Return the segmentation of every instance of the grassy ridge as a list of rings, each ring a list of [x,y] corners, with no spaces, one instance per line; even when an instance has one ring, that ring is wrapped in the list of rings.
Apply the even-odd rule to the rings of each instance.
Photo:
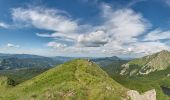
[[[92,62],[90,62],[86,60],[82,60],[78,59],[80,60],[74,60],[61,65],[57,67],[51,69],[32,79],[22,83],[12,88],[5,90],[5,95],[0,95],[1,99],[4,100],[8,98],[10,100],[17,100],[21,99],[22,100],[26,98],[29,99],[47,99],[72,100],[78,99],[81,100],[105,100],[103,99],[112,100],[118,100],[126,96],[125,93],[128,90],[116,82],[111,79],[99,66]]]

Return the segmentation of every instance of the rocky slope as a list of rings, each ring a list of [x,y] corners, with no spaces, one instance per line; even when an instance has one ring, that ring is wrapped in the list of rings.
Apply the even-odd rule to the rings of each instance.
[[[162,51],[157,53],[154,53],[156,54],[146,56],[141,58],[135,59],[127,63],[122,65],[122,69],[120,73],[122,75],[130,75],[128,76],[137,75],[145,75],[150,73],[153,72],[167,69],[170,65],[170,52],[165,50]]]
[[[130,96],[131,100],[156,100],[156,93],[155,89],[151,90],[150,90],[142,94],[139,94],[139,92],[134,90],[127,91],[129,92],[127,94]]]

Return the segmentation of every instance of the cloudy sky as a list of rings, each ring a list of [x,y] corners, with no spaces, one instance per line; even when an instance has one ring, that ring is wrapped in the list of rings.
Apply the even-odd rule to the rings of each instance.
[[[109,56],[136,57],[145,55],[163,50],[170,50],[170,0],[0,0],[0,53],[19,53],[34,54],[48,56],[94,56],[92,57]]]

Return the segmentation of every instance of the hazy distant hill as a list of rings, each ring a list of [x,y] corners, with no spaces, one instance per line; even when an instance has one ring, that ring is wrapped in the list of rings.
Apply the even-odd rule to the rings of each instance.
[[[127,90],[122,86],[110,78],[99,66],[94,63],[87,60],[74,60],[61,65],[57,67],[51,69],[32,79],[20,84],[14,88],[4,90],[0,90],[4,93],[0,92],[0,98],[4,99],[14,99],[18,100],[20,99],[22,100],[26,98],[28,99],[53,100],[51,99],[64,100],[76,100],[74,99],[81,100],[110,100],[119,100],[126,96],[125,94]]]
[[[113,57],[108,57],[100,58],[90,59],[95,62],[99,65],[100,65],[102,69],[106,71],[109,75],[112,75],[120,72],[121,68],[121,64],[122,65],[128,62],[128,60],[123,60],[120,58],[116,56],[111,56]]]
[[[11,69],[25,68],[36,67],[51,67],[55,65],[61,64],[63,62],[57,61],[52,60],[54,59],[44,57],[42,58],[20,58],[12,57],[10,58],[4,58],[0,60],[0,70]]]
[[[22,54],[0,54],[0,70],[15,69],[23,68],[38,67],[54,67],[52,66],[57,65],[63,63],[63,61],[55,59],[55,61],[53,58],[40,56],[36,55]]]

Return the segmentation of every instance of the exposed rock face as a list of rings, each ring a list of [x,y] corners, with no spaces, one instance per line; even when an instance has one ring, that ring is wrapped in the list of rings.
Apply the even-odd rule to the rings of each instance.
[[[170,77],[170,74],[167,74],[167,77]]]
[[[129,61],[128,63],[124,64],[120,67],[122,67],[122,70],[120,72],[121,75],[126,75],[130,76],[135,75],[146,75],[151,73],[152,72],[163,70],[165,70],[169,67],[170,63],[170,52],[165,50],[162,51],[151,55],[150,55],[142,57],[143,58],[139,58]]]
[[[129,68],[129,64],[127,63],[128,64],[123,64],[122,66],[123,68],[120,73],[122,75],[128,74],[126,73]]]
[[[131,99],[132,100],[156,100],[156,93],[155,89],[151,90],[150,90],[140,95],[138,91],[132,90],[128,91],[127,94]]]

